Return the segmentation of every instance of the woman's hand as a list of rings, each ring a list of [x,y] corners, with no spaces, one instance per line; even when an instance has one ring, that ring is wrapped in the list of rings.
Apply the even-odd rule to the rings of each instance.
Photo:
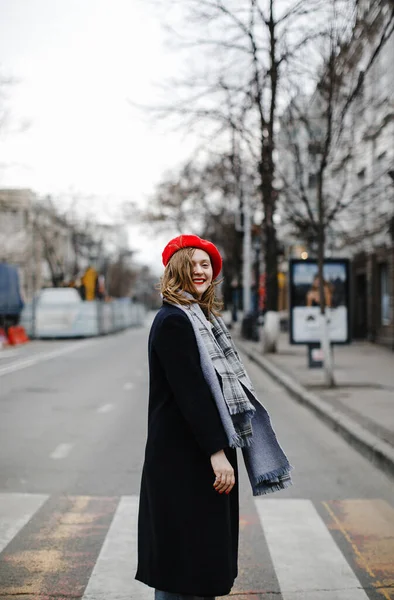
[[[213,486],[217,492],[229,494],[233,487],[235,483],[235,479],[234,470],[227,458],[223,450],[221,450],[210,456],[212,468],[216,476]]]

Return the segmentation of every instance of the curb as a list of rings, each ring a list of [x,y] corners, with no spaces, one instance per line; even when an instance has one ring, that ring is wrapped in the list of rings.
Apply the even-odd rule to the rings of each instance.
[[[338,433],[351,445],[375,465],[387,474],[394,477],[394,448],[330,405],[315,394],[307,390],[292,377],[285,373],[268,359],[247,348],[240,339],[237,339],[237,345],[243,353],[265,371],[282,386],[298,401],[309,408],[327,424]]]

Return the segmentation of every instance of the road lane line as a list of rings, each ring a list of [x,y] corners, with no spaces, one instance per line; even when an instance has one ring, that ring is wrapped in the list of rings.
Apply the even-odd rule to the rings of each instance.
[[[20,353],[20,351],[15,349],[13,350],[1,350],[1,345],[0,348],[0,359],[5,359],[10,357],[19,355]]]
[[[110,403],[108,404],[103,405],[97,409],[97,412],[100,413],[107,413],[111,411],[115,408],[114,404]]]
[[[8,374],[34,365],[57,357],[94,344],[97,340],[89,340],[84,342],[80,342],[48,353],[41,353],[36,356],[24,359],[14,363],[10,365],[6,365],[0,368],[0,377]]]
[[[281,590],[283,600],[368,600],[368,597],[362,588],[361,584],[333,539],[329,531],[310,500],[296,499],[283,499],[276,500],[257,498],[255,502],[260,520],[265,534]]]
[[[0,553],[27,523],[48,498],[49,495],[21,493],[0,493]]]
[[[51,454],[50,457],[55,460],[66,458],[72,449],[74,445],[75,444],[65,443],[60,443],[56,448]]]
[[[137,530],[138,496],[122,496],[107,534],[84,594],[82,600],[107,600],[114,597],[118,600],[128,600],[132,599],[145,600],[152,600],[152,590],[134,579],[137,563]]]

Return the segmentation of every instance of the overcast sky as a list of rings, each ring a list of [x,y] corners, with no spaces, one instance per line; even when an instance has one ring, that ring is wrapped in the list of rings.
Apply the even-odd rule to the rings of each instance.
[[[103,198],[111,198],[114,205],[128,198],[140,204],[144,203],[165,170],[179,163],[191,149],[192,141],[183,139],[180,134],[170,133],[167,126],[150,123],[148,116],[131,107],[129,101],[142,104],[155,104],[159,97],[158,85],[180,69],[176,55],[166,50],[159,16],[149,3],[138,0],[0,0],[0,76],[14,78],[15,83],[7,88],[7,103],[10,113],[6,131],[2,130],[0,137],[0,187],[28,187],[41,194],[60,195],[72,189],[77,193],[101,195],[96,204],[99,213],[104,215]],[[134,231],[133,242],[142,250],[139,258],[153,264],[160,260],[161,242],[153,241],[151,232],[145,237],[141,231]],[[30,126],[18,134],[17,129],[26,121]]]

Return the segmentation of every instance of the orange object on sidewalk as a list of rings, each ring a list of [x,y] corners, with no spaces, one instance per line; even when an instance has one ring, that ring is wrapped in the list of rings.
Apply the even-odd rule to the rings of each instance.
[[[25,329],[21,326],[13,326],[8,328],[8,340],[11,345],[23,344],[24,343],[28,342],[29,340],[28,336],[26,334]]]

